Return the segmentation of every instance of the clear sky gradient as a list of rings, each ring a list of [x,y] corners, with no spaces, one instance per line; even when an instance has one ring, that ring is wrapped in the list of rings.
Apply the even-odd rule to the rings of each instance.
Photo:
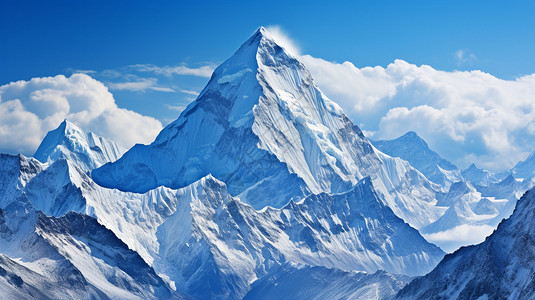
[[[208,81],[209,73],[206,69],[212,69],[232,55],[243,42],[260,26],[280,26],[304,54],[331,62],[352,62],[356,67],[377,66],[386,67],[397,59],[419,66],[426,64],[439,71],[480,70],[506,81],[503,90],[512,89],[509,81],[535,73],[535,1],[245,1],[1,1],[0,9],[0,86],[16,81],[83,71],[108,86],[119,106],[159,120],[165,125],[177,117],[181,110],[189,103]],[[440,153],[464,166],[469,158],[495,168],[502,168],[527,155],[535,145],[517,146],[524,142],[519,135],[510,148],[492,149],[482,145],[489,137],[465,132],[462,141],[474,155],[459,158],[459,149],[437,149]],[[355,110],[347,112],[365,131],[383,133],[378,136],[391,138],[402,132],[392,131],[389,137],[384,131],[395,122],[380,124],[378,114],[375,125],[363,124],[359,117],[372,113]],[[416,130],[436,148],[448,145],[433,139],[432,132],[420,132],[417,127],[406,126],[402,130]],[[493,166],[490,161],[496,153],[518,153],[508,161]],[[338,95],[327,85],[324,90],[335,100],[346,104],[343,93]],[[449,86],[456,87],[453,79],[442,79],[442,74],[429,74],[439,82],[448,81]],[[374,108],[376,113],[386,114],[392,107]],[[147,72],[147,67],[156,67],[159,73]],[[413,96],[406,90],[400,101]],[[475,93],[467,87],[464,96]],[[521,103],[518,110],[525,111],[525,103]],[[2,152],[11,149],[0,145]],[[165,73],[171,67],[175,73]],[[492,138],[499,138],[500,134],[493,134]],[[450,131],[449,136],[458,137]],[[523,87],[514,90],[527,90]]]
[[[441,70],[466,69],[479,69],[503,78],[510,78],[535,72],[535,2],[530,1],[262,1],[136,1],[1,1],[0,22],[2,46],[0,52],[1,84],[20,79],[64,73],[67,69],[109,69],[132,64],[172,65],[183,62],[195,65],[207,61],[218,63],[229,57],[244,40],[259,26],[280,25],[296,40],[305,53],[328,60],[353,62],[357,66],[387,65],[395,59],[402,59],[418,65],[427,64]],[[453,54],[461,49],[472,53],[478,58],[469,65],[458,66]]]

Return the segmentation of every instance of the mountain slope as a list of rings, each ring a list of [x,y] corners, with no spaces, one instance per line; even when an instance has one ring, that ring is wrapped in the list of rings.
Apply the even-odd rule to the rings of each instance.
[[[71,161],[84,171],[87,172],[103,165],[108,162],[112,162],[118,159],[127,150],[110,141],[91,132],[87,133],[82,130],[71,122],[64,120],[57,129],[48,132],[35,153],[33,157],[44,163],[55,161],[61,158],[67,159]]]
[[[417,231],[394,215],[392,211],[381,202],[375,194],[368,178],[362,180],[352,191],[337,195],[320,194],[310,196],[298,203],[291,202],[282,209],[267,208],[261,211],[257,211],[229,195],[223,183],[210,176],[178,192],[190,198],[180,202],[175,213],[160,226],[157,234],[160,245],[160,261],[155,262],[155,269],[166,274],[184,291],[195,298],[218,297],[241,298],[247,291],[250,283],[266,275],[270,269],[287,262],[347,270],[358,270],[370,272],[385,269],[390,272],[414,275],[427,273],[444,254],[439,248],[426,242]],[[209,290],[202,286],[201,282],[211,282]],[[183,266],[177,270],[169,266]]]
[[[501,222],[496,231],[481,244],[462,248],[452,254],[447,255],[443,260],[432,272],[425,276],[414,280],[397,295],[399,299],[425,299],[434,298],[453,299],[475,299],[481,297],[493,299],[531,299],[535,297],[535,264],[535,223],[535,190],[530,190],[518,201],[517,206],[510,218]]]
[[[444,185],[450,182],[461,181],[460,172],[454,164],[444,159],[437,153],[430,149],[425,141],[418,136],[415,132],[410,131],[398,138],[393,140],[380,140],[372,142],[375,147],[384,153],[394,157],[399,157],[407,161],[430,180],[438,184]]]
[[[433,206],[436,186],[404,161],[392,158],[377,151],[335,103],[328,99],[315,84],[310,74],[297,58],[278,45],[269,32],[261,27],[235,54],[215,70],[210,81],[195,101],[188,106],[178,119],[164,128],[151,145],[136,145],[120,159],[93,171],[91,176],[100,185],[125,191],[144,192],[161,185],[173,188],[184,187],[209,174],[226,183],[231,194],[259,209],[269,206],[280,208],[293,199],[301,199],[309,194],[345,192],[362,178],[370,176],[382,199],[403,219],[418,228],[438,218],[440,213]]]

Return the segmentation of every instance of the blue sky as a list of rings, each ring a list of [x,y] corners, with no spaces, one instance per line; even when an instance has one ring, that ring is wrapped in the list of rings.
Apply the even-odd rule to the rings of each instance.
[[[330,1],[237,1],[232,3],[225,1],[160,1],[156,3],[144,1],[2,1],[0,12],[0,86],[14,81],[63,74],[69,77],[73,72],[82,71],[109,87],[118,106],[157,119],[164,125],[176,118],[183,106],[192,101],[208,80],[209,70],[223,62],[260,26],[279,26],[298,46],[302,53],[331,62],[350,62],[360,69],[367,66],[381,66],[385,68],[397,59],[417,66],[428,65],[434,69],[450,72],[456,70],[479,70],[510,82],[520,77],[535,73],[535,1]],[[458,133],[441,127],[454,140],[462,142],[471,157],[457,153],[458,149],[439,149],[442,154],[463,165],[470,159],[492,166],[489,158],[497,151],[481,145],[487,137],[482,135],[466,140],[472,133],[464,133],[464,140],[458,139]],[[374,107],[369,111],[353,110],[349,102],[344,107],[357,124],[377,138],[393,138],[399,131],[384,132],[391,124],[378,122],[392,109]],[[316,79],[334,100],[349,101],[325,80]],[[512,143],[517,154],[514,159],[525,157],[530,150],[531,144],[520,148],[519,143],[524,143],[519,135]],[[431,131],[422,135],[436,147],[446,146],[433,139]],[[383,114],[368,122],[365,116],[371,112]],[[409,90],[401,100],[414,98]],[[419,129],[406,125],[403,130]],[[497,169],[513,162],[502,162]],[[0,150],[14,150],[0,145]],[[314,76],[322,71],[312,71]]]

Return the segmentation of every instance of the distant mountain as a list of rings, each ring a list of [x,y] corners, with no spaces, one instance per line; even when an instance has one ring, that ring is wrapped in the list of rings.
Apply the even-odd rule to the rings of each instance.
[[[512,172],[516,178],[520,178],[529,179],[535,177],[535,152],[532,152],[528,157],[527,159],[518,163],[513,167]]]
[[[507,172],[494,172],[478,168],[475,164],[471,164],[467,169],[461,171],[462,177],[476,185],[481,186],[486,186],[493,183],[497,183],[504,179],[511,173]]]
[[[116,161],[126,150],[117,144],[102,137],[98,136],[91,132],[87,133],[82,130],[74,124],[66,120],[64,120],[57,129],[48,132],[46,136],[38,148],[33,157],[44,163],[59,160],[57,159],[64,158],[74,163],[81,169],[86,172],[101,166],[106,163]]]
[[[531,299],[535,298],[535,263],[535,223],[535,190],[530,190],[518,201],[517,206],[510,218],[501,222],[496,231],[481,244],[462,248],[452,254],[447,255],[439,265],[430,273],[413,281],[396,295],[400,299],[427,299],[432,298],[455,299]]]
[[[462,180],[460,173],[455,165],[444,159],[437,153],[430,149],[425,141],[418,136],[415,132],[410,131],[398,138],[393,140],[384,140],[372,141],[373,145],[382,152],[394,157],[399,157],[407,161],[430,180],[441,185],[445,185],[448,183]]]

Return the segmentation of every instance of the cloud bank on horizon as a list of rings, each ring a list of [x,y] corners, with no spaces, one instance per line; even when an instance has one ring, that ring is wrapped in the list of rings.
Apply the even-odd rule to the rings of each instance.
[[[350,62],[339,63],[328,61],[308,55],[303,55],[295,42],[278,26],[267,26],[268,30],[281,45],[300,58],[310,71],[319,87],[334,101],[338,103],[355,123],[372,139],[390,139],[395,138],[411,130],[416,132],[429,143],[430,147],[462,168],[473,162],[482,167],[494,170],[508,169],[535,149],[535,74],[521,77],[514,80],[502,80],[482,71],[441,71],[425,65],[419,66],[398,59],[386,67],[379,66],[359,68]],[[189,75],[208,78],[214,69],[214,65],[202,65],[196,69],[183,65],[171,66],[133,65],[127,68],[128,73],[133,69],[151,76],[143,77],[123,74],[109,69],[105,77],[121,79],[120,82],[101,82],[91,77],[98,74],[92,71],[67,77],[63,76],[34,78],[29,81],[19,81],[0,86],[0,152],[32,154],[47,131],[57,127],[62,120],[67,118],[85,130],[92,131],[115,141],[128,148],[136,143],[150,143],[162,127],[162,121],[145,115],[143,111],[133,111],[118,107],[113,96],[107,89],[137,92],[151,90],[168,93],[178,92],[192,95],[190,101],[198,92],[160,85],[157,76],[170,78],[174,75]],[[162,106],[162,110],[182,111],[186,104],[170,103]],[[476,56],[464,50],[454,55],[458,59],[471,59]]]
[[[113,96],[105,85],[85,74],[78,73],[67,77],[60,75],[53,77],[34,78],[28,81],[18,81],[0,86],[0,148],[2,152],[15,153],[22,153],[26,155],[32,155],[48,131],[57,127],[64,119],[68,119],[84,129],[113,140],[125,147],[130,147],[137,143],[150,143],[162,128],[162,123],[158,120],[133,111],[118,107]]]

